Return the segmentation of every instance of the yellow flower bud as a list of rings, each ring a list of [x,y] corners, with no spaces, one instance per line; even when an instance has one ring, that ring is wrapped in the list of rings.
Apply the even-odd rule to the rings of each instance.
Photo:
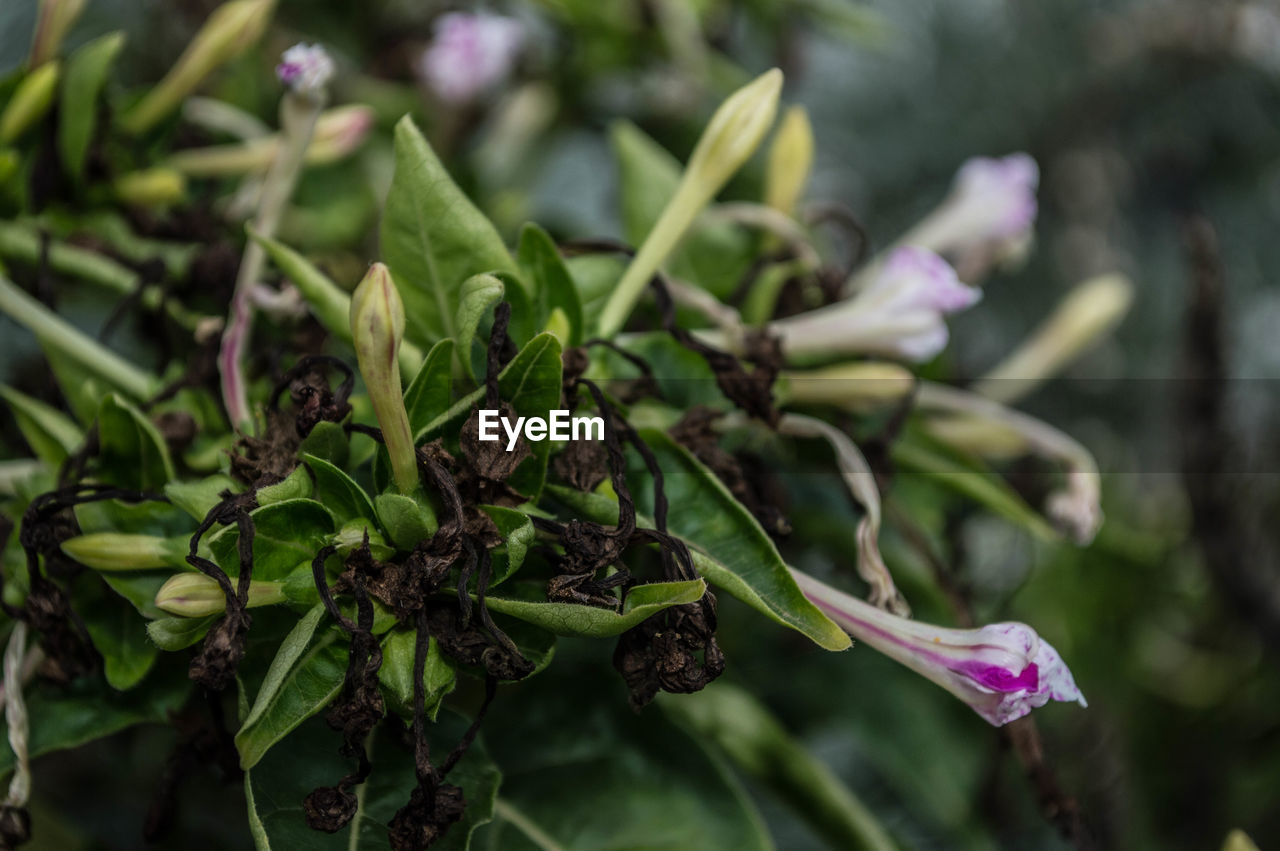
[[[350,311],[352,342],[356,352],[358,364],[384,438],[397,488],[403,493],[410,493],[417,487],[419,479],[412,433],[404,403],[397,356],[404,335],[405,317],[404,306],[387,266],[375,262],[352,295]]]
[[[916,381],[913,374],[903,366],[893,363],[867,361],[834,365],[819,369],[782,372],[778,392],[780,403],[786,405],[828,405],[855,413],[865,413],[899,402],[912,392]]]
[[[599,336],[609,338],[620,330],[650,279],[676,246],[696,217],[756,149],[774,120],[783,80],[782,72],[774,68],[735,92],[719,107],[704,131],[690,158],[678,187],[607,302],[599,318]]]
[[[981,395],[1008,404],[1024,396],[1112,330],[1127,313],[1133,298],[1133,286],[1127,278],[1118,274],[1107,274],[1086,281],[1077,286],[1035,332],[974,386]]]
[[[220,585],[211,577],[197,573],[174,574],[157,592],[155,603],[158,608],[173,615],[194,618],[217,614],[226,610],[226,597]],[[251,608],[278,604],[285,601],[284,584],[280,582],[250,580],[247,606]],[[231,582],[235,585],[236,579],[232,577]]]
[[[274,9],[275,0],[231,0],[214,11],[161,82],[149,92],[122,119],[121,124],[129,133],[142,134],[170,113],[212,72],[242,53],[256,42],[265,30]]]
[[[811,126],[806,110],[801,106],[793,106],[785,113],[769,152],[765,186],[765,204],[789,216],[794,215],[795,207],[803,194],[810,175],[814,156],[814,140]]]
[[[55,57],[66,34],[81,14],[86,4],[86,0],[41,0],[37,16],[37,22],[33,37],[28,67],[34,70]]]
[[[53,61],[45,63],[25,76],[15,90],[0,116],[0,145],[7,145],[15,140],[44,116],[52,104],[60,75],[60,63]]]
[[[116,178],[112,186],[117,198],[127,204],[146,207],[164,207],[182,201],[186,193],[186,179],[183,174],[173,169],[161,167],[128,173]]]
[[[280,134],[272,134],[240,143],[193,148],[177,152],[166,160],[167,166],[191,177],[212,177],[233,176],[267,171],[281,150],[282,138]],[[323,112],[317,119],[314,132],[303,159],[309,165],[321,165],[331,163],[349,155],[365,140],[373,122],[372,108],[362,105],[348,105]]]
[[[62,551],[77,562],[96,570],[114,572],[142,570],[184,566],[189,544],[183,539],[173,539],[141,534],[107,533],[92,533],[70,538],[61,544]]]

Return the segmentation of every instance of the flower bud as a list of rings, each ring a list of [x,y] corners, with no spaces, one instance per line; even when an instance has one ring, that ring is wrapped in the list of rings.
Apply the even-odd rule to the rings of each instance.
[[[1106,274],[1077,285],[1035,332],[976,384],[974,389],[984,396],[1005,403],[1011,403],[1024,396],[1112,330],[1128,311],[1133,299],[1133,287],[1128,279],[1118,274]]]
[[[86,0],[40,0],[35,31],[33,37],[28,65],[29,69],[36,69],[56,56],[66,34],[80,16],[86,4]]]
[[[117,572],[184,566],[189,544],[185,539],[169,538],[141,534],[109,533],[86,534],[68,539],[61,544],[62,551],[69,557],[86,566],[100,571]]]
[[[789,357],[824,356],[861,353],[895,357],[918,362],[930,359],[944,348],[950,336],[943,316],[970,307],[982,298],[980,290],[961,284],[951,266],[935,253],[912,245],[896,248],[867,287],[844,301],[770,323],[770,331],[781,338],[783,350]]]
[[[814,140],[811,126],[806,110],[801,106],[793,106],[787,110],[782,120],[769,153],[765,185],[765,204],[788,216],[793,216],[798,202],[803,194],[810,175],[814,156]]]
[[[353,344],[359,367],[383,435],[397,487],[402,493],[411,493],[418,485],[419,477],[412,433],[404,403],[397,357],[404,334],[405,318],[404,306],[387,266],[375,262],[353,293],[349,313]]]
[[[782,371],[776,392],[781,405],[827,405],[858,414],[867,413],[899,402],[911,393],[915,384],[914,374],[901,365],[887,362],[862,361],[835,365],[819,369]]]
[[[176,152],[167,159],[166,165],[190,177],[223,177],[266,172],[281,150],[282,138],[278,133],[239,143],[193,148]],[[350,105],[326,111],[316,121],[314,133],[306,151],[304,161],[309,165],[329,164],[347,156],[362,144],[373,124],[373,110],[365,105]]]
[[[172,576],[158,591],[155,600],[155,605],[162,610],[177,616],[195,618],[218,614],[226,610],[226,597],[223,590],[216,580],[201,573],[183,573]],[[250,580],[247,606],[251,608],[278,604],[286,601],[283,582]],[[236,580],[232,578],[233,586]]]
[[[60,63],[50,60],[26,75],[18,85],[0,116],[0,145],[6,145],[14,141],[46,114],[54,100],[61,69]]]
[[[316,94],[324,89],[334,74],[335,67],[332,59],[322,46],[299,43],[285,51],[276,69],[277,78],[295,93],[306,95]]]
[[[892,615],[796,570],[790,571],[804,594],[850,635],[927,678],[963,700],[992,725],[1002,726],[1053,700],[1088,705],[1068,669],[1055,649],[1024,623],[998,623],[975,629],[954,629],[938,627]]]
[[[696,217],[755,150],[774,120],[783,80],[782,72],[774,68],[735,92],[716,111],[699,140],[684,171],[680,184],[606,303],[599,318],[599,335],[608,339],[621,329],[650,279],[676,246]]]
[[[170,168],[159,167],[121,175],[114,180],[113,187],[116,197],[126,204],[145,207],[164,207],[183,201],[186,193],[186,178],[182,173]]]
[[[122,118],[121,124],[128,133],[139,134],[145,132],[170,113],[211,73],[251,47],[262,35],[274,10],[275,0],[229,0],[214,11],[161,82],[156,86]]]

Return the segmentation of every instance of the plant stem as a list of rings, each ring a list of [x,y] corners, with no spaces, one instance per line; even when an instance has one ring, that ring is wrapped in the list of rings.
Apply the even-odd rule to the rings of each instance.
[[[267,173],[259,208],[252,224],[253,230],[268,238],[274,236],[285,207],[294,190],[303,163],[303,159],[324,101],[323,94],[304,95],[290,92],[283,97],[281,104],[281,123],[285,141]],[[242,429],[252,425],[243,372],[243,361],[253,317],[250,293],[261,274],[266,252],[258,242],[250,240],[246,245],[239,269],[229,315],[219,355],[222,395],[233,427]]]
[[[155,377],[124,359],[73,326],[28,295],[6,278],[0,276],[0,310],[40,338],[43,343],[53,346],[84,368],[124,391],[135,399],[143,400],[149,397],[159,382]]]

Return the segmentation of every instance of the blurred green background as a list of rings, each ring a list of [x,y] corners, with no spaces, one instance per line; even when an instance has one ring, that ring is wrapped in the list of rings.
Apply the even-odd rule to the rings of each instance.
[[[881,0],[855,5],[836,0],[607,0],[556,0],[492,5],[527,27],[519,65],[499,91],[447,115],[424,94],[412,68],[445,5],[407,1],[283,0],[264,44],[218,76],[206,90],[272,122],[278,92],[269,70],[280,50],[299,40],[323,42],[339,57],[335,102],[367,102],[377,109],[380,129],[355,159],[308,174],[284,238],[322,253],[351,283],[374,253],[378,197],[390,175],[389,126],[406,110],[415,113],[459,179],[511,239],[523,219],[539,220],[558,237],[622,236],[609,124],[629,118],[683,160],[715,103],[748,76],[776,63],[788,74],[784,100],[808,107],[819,150],[809,196],[852,208],[876,246],[885,246],[943,197],[956,169],[967,157],[1028,151],[1042,168],[1036,243],[1026,263],[992,276],[979,307],[955,318],[946,367],[954,378],[977,377],[1022,338],[1077,281],[1118,269],[1137,285],[1136,305],[1116,335],[1029,398],[1024,407],[1082,440],[1100,459],[1107,525],[1089,548],[1041,544],[998,518],[964,515],[952,498],[910,475],[898,475],[889,497],[929,525],[955,529],[942,546],[981,621],[1017,619],[1033,624],[1067,659],[1090,707],[1051,706],[1037,714],[1049,761],[1092,827],[1098,846],[1112,848],[1217,848],[1231,828],[1244,828],[1262,849],[1280,844],[1280,575],[1277,571],[1277,375],[1280,371],[1280,239],[1280,7],[1267,3]],[[722,645],[729,651],[729,678],[759,695],[804,742],[858,792],[900,843],[907,848],[1052,848],[1061,845],[1005,741],[968,708],[868,649],[832,656],[756,621],[725,599]],[[39,836],[41,847],[134,848],[137,826],[173,733],[137,730],[38,763],[36,812],[76,813]],[[1208,259],[1222,271],[1223,461],[1215,470],[1185,473],[1187,378],[1212,342],[1187,332],[1195,281],[1190,227],[1217,235]],[[123,78],[134,86],[158,79],[214,4],[208,0],[92,0],[67,42],[70,47],[114,28],[128,32]],[[848,574],[854,516],[832,475],[786,475],[794,531],[784,549],[793,563],[826,577]],[[568,642],[554,674],[506,692],[487,733],[497,759],[520,752],[520,689],[553,689],[564,707],[609,681],[608,649]],[[202,776],[187,790],[176,848],[201,836],[217,847],[245,846],[239,790]],[[890,533],[885,555],[922,620],[953,620],[917,550]],[[35,0],[5,0],[0,6],[0,75],[21,65],[34,21]],[[761,789],[751,789],[781,849],[823,847],[799,819]],[[0,338],[4,379],[22,382],[37,352],[29,339],[6,331]],[[111,303],[80,295],[60,307],[78,323],[96,331]],[[748,197],[759,186],[759,157],[727,194]],[[1212,523],[1196,522],[1197,495],[1220,509]],[[126,333],[118,344],[143,359],[156,356]],[[518,92],[532,99],[525,115],[508,108]]]

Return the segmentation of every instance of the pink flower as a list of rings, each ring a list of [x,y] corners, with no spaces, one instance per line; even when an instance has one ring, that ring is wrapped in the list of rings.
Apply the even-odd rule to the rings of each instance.
[[[867,286],[843,302],[770,323],[770,330],[782,337],[784,352],[790,356],[849,354],[853,353],[876,354],[916,361],[928,360],[944,348],[948,340],[948,331],[943,316],[970,307],[981,299],[981,291],[961,283],[950,265],[930,250],[908,245],[895,249]]]
[[[516,19],[485,13],[467,13],[457,12],[443,15],[436,21],[433,43],[422,54],[418,66],[420,76],[441,100],[451,104],[465,104],[473,101],[502,81],[510,72],[525,36],[521,25]]]
[[[1028,241],[1037,215],[1036,191],[1040,174],[1035,160],[1025,153],[1017,153],[1001,158],[976,157],[965,162],[956,175],[952,190],[943,203],[901,239],[903,243],[924,247],[954,259],[980,252],[1003,254]]]
[[[961,699],[992,725],[1000,726],[1023,716],[1053,700],[1088,705],[1057,651],[1027,625],[1013,622],[993,624],[975,629],[942,628],[895,616],[794,569],[791,575],[808,598],[851,635],[929,679]]]
[[[284,52],[276,69],[277,78],[294,91],[301,93],[314,93],[323,88],[334,74],[334,63],[323,46],[298,43]]]

